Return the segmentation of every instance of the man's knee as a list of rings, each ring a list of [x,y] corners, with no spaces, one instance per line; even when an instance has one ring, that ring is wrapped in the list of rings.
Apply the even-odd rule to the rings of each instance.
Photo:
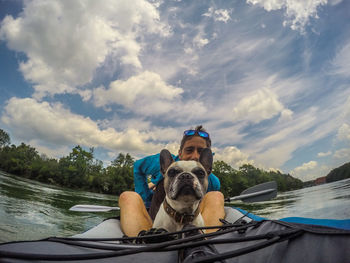
[[[218,191],[212,191],[207,193],[206,193],[200,205],[200,209],[202,213],[216,210],[217,211],[224,210],[224,197],[222,193]]]
[[[224,205],[224,195],[219,191],[213,191],[206,193],[206,195],[204,197],[204,202],[209,203]]]
[[[140,202],[143,203],[141,196],[137,193],[132,191],[124,191],[119,197],[119,201],[118,199],[119,206],[125,206],[134,205],[138,205]]]

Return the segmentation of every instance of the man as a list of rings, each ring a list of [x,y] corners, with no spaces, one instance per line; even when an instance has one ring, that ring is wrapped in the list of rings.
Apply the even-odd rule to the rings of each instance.
[[[162,175],[160,174],[159,159],[159,153],[145,158],[135,162],[134,168],[135,188],[136,192],[128,191],[122,193],[119,198],[119,202],[121,222],[121,227],[125,235],[130,236],[137,236],[140,231],[145,230],[149,230],[152,226],[153,220],[165,196],[160,191],[163,186],[162,181]],[[210,173],[208,191],[204,197],[200,205],[200,210],[206,226],[212,226],[221,225],[219,219],[225,217],[224,206],[224,195],[219,191],[220,187],[219,179],[214,175]],[[211,143],[210,136],[201,126],[197,126],[194,130],[186,130],[181,141],[178,157],[175,157],[175,160],[193,160],[198,161],[201,151],[205,148],[211,148]],[[152,174],[152,181],[147,185],[147,175]],[[150,206],[150,215],[143,202]],[[152,199],[152,193],[151,189],[155,189],[156,192]],[[216,230],[208,230],[208,232]]]

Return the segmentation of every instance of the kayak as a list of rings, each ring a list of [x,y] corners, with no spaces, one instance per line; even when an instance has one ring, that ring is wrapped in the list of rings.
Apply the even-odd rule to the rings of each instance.
[[[350,220],[316,219],[297,217],[291,217],[278,220],[269,220],[250,213],[239,208],[225,207],[226,216],[222,226],[214,233],[203,233],[200,228],[190,227],[179,232],[154,234],[138,237],[124,237],[118,218],[109,218],[86,232],[69,237],[52,237],[41,240],[12,242],[0,244],[0,262],[56,262],[60,261],[71,262],[155,262],[207,262],[303,262],[349,262],[350,256]]]

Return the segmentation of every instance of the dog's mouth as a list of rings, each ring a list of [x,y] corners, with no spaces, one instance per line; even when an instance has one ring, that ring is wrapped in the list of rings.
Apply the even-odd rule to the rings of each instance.
[[[198,200],[202,198],[202,197],[199,192],[195,190],[192,186],[187,184],[184,184],[180,186],[176,192],[175,195],[173,199],[178,199],[178,197],[183,196],[192,196],[196,199]]]

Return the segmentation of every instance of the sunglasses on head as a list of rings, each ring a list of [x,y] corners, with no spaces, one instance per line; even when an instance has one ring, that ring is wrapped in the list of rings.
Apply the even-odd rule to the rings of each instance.
[[[196,134],[199,136],[204,138],[207,139],[209,138],[209,134],[208,133],[204,131],[190,130],[186,130],[185,132],[184,130],[184,135],[187,136],[192,136]]]

